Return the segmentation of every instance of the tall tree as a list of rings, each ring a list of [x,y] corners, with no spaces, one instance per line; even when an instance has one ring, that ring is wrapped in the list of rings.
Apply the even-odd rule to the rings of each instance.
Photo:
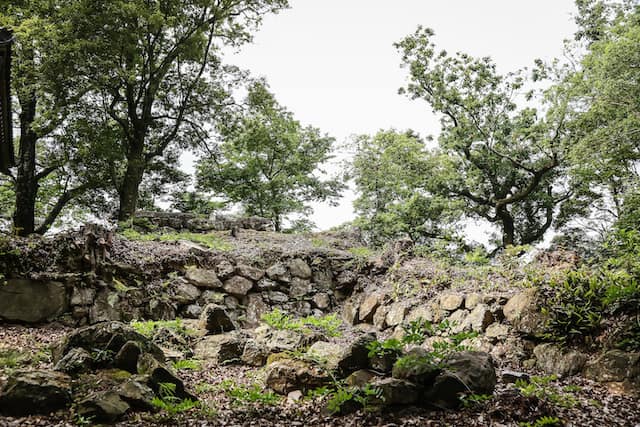
[[[82,162],[80,157],[90,151],[80,149],[87,141],[74,141],[65,136],[73,120],[74,106],[84,95],[83,87],[73,74],[65,72],[74,68],[72,56],[73,44],[65,33],[64,18],[60,11],[63,1],[26,0],[5,5],[0,10],[0,25],[12,29],[15,36],[12,88],[17,100],[19,127],[17,166],[16,171],[8,171],[3,181],[5,189],[10,187],[14,195],[13,224],[16,233],[22,235],[45,232],[69,203],[90,189],[102,184],[98,173],[77,174],[73,173],[74,166]],[[40,221],[36,221],[37,216],[43,217]]]
[[[442,238],[451,233],[448,226],[458,214],[452,203],[441,196],[433,193],[434,176],[442,175],[442,165],[447,161],[436,154],[429,151],[423,141],[413,132],[379,131],[375,136],[362,135],[355,139],[356,151],[350,170],[350,174],[354,180],[357,197],[353,204],[358,215],[355,224],[368,234],[369,238],[374,245],[378,245],[404,234],[410,236],[414,241],[425,238]]]
[[[85,61],[80,73],[90,79],[94,95],[100,98],[108,115],[118,126],[120,131],[119,150],[123,157],[123,163],[112,164],[111,175],[119,196],[119,220],[126,220],[134,214],[137,206],[140,186],[147,171],[155,164],[161,163],[168,152],[177,150],[207,137],[207,121],[230,100],[226,88],[231,69],[222,65],[220,56],[222,47],[237,47],[251,39],[251,31],[255,29],[265,14],[275,12],[289,5],[287,0],[117,0],[110,1],[92,0],[79,0],[69,3],[70,23],[75,30],[78,39],[83,41],[82,55]]]
[[[572,89],[574,113],[571,123],[572,137],[570,175],[577,194],[576,205],[582,209],[582,213],[609,225],[623,216],[637,216],[628,211],[638,209],[637,196],[640,186],[640,6],[631,2],[611,3],[590,1],[585,4],[591,7],[582,11],[578,22],[581,26],[578,34],[590,34],[586,53],[580,62],[578,70],[571,74],[563,84]],[[593,28],[598,28],[595,36]],[[625,219],[627,226],[631,223]]]
[[[277,103],[274,97],[262,83],[256,83],[250,87],[246,102],[246,108],[237,122],[221,129],[222,141],[218,152],[214,150],[198,164],[198,180],[200,188],[214,192],[232,202],[240,202],[247,214],[264,216],[273,220],[276,230],[280,232],[284,218],[293,213],[310,213],[308,202],[331,200],[336,198],[343,186],[337,179],[323,179],[324,172],[318,168],[331,157],[333,138],[321,134],[319,130],[310,126],[304,127],[287,111]]]
[[[402,63],[409,68],[409,84],[401,92],[406,93],[413,99],[423,99],[442,117],[439,144],[442,151],[453,163],[453,172],[441,183],[442,193],[465,202],[467,216],[482,218],[498,225],[502,234],[502,246],[531,243],[539,240],[552,225],[556,208],[568,195],[559,190],[557,179],[563,158],[561,143],[565,129],[566,99],[560,91],[553,93],[547,115],[532,107],[518,108],[518,96],[524,89],[524,79],[517,74],[499,75],[491,58],[475,58],[463,53],[451,55],[444,51],[437,51],[432,39],[434,35],[432,30],[420,27],[416,32],[395,45],[402,54]]]

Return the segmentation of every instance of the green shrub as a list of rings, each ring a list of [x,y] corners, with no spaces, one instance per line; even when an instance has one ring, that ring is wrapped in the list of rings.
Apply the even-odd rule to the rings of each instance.
[[[261,316],[261,320],[274,329],[299,331],[300,332],[309,332],[313,327],[320,330],[329,336],[336,337],[341,335],[340,327],[342,326],[342,321],[338,318],[337,314],[333,314],[319,317],[313,316],[309,316],[304,318],[296,319],[276,307],[271,312],[265,313]]]

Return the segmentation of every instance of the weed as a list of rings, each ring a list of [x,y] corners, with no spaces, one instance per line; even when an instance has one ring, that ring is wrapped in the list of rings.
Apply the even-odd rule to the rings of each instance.
[[[558,417],[544,416],[539,418],[533,423],[527,422],[523,422],[519,423],[519,427],[559,427],[563,425],[562,421]]]
[[[173,233],[141,233],[130,228],[127,228],[119,232],[121,235],[129,240],[146,241],[156,241],[169,242],[181,240],[186,240],[203,245],[210,249],[221,251],[228,251],[232,249],[232,245],[222,239],[217,235],[213,233],[171,232]]]
[[[185,412],[197,407],[199,407],[199,403],[190,399],[181,399],[175,396],[176,385],[172,383],[160,383],[158,392],[159,396],[155,397],[151,402],[154,407],[167,413],[168,415],[173,416],[179,413]]]
[[[156,331],[161,328],[166,328],[171,330],[182,336],[193,336],[196,332],[189,329],[183,324],[181,319],[174,319],[176,320],[160,321],[132,321],[131,326],[139,333],[148,338],[152,338]]]
[[[460,400],[464,408],[480,408],[488,402],[493,399],[493,395],[481,394],[464,394],[460,396]]]
[[[265,391],[261,385],[256,382],[249,386],[236,385],[233,380],[225,380],[220,383],[219,387],[230,397],[233,403],[243,405],[252,403],[256,403],[270,406],[278,404],[281,400],[281,397],[270,391]]]
[[[173,362],[172,363],[173,368],[178,371],[181,370],[195,370],[193,371],[200,370],[202,367],[201,362],[197,360],[191,359],[184,359],[186,360],[181,360]]]
[[[532,376],[529,381],[521,380],[517,380],[515,385],[522,395],[529,397],[533,396],[548,401],[553,404],[566,408],[571,408],[577,405],[577,399],[569,393],[558,391],[550,384],[558,379],[554,374],[549,376]],[[567,386],[564,391],[568,391]]]
[[[404,344],[402,341],[392,338],[381,342],[382,341],[375,340],[367,344],[368,356],[369,358],[378,357],[383,357],[389,355],[399,355],[402,351]]]

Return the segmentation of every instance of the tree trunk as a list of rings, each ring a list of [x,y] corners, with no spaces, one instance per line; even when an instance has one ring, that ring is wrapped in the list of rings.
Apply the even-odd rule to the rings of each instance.
[[[31,93],[27,99],[21,101],[20,125],[21,131],[19,145],[19,155],[15,189],[16,203],[13,219],[14,230],[17,235],[26,236],[33,233],[35,229],[35,207],[38,188],[38,183],[36,177],[36,149],[37,135],[32,129],[32,125],[35,118],[36,110],[36,97],[35,93]]]
[[[143,144],[139,144],[139,149],[132,149],[127,159],[127,168],[121,185],[119,189],[119,206],[118,221],[128,221],[135,215],[139,193],[139,187],[142,181],[146,166],[146,162],[142,150]]]
[[[502,224],[502,246],[505,248],[510,245],[514,245],[515,237],[515,231],[514,220],[509,212],[506,207],[502,206],[503,207],[498,208],[496,213]]]

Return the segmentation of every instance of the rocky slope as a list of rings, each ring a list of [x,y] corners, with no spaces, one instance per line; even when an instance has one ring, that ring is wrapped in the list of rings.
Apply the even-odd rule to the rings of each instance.
[[[446,264],[400,240],[383,253],[371,253],[349,235],[288,235],[245,229],[194,234],[165,230],[165,234],[124,233],[126,237],[93,227],[51,239],[4,240],[0,259],[7,284],[0,288],[0,417],[0,425],[71,425],[112,422],[122,425],[500,425],[634,425],[640,423],[638,392],[640,383],[640,354],[607,346],[594,339],[594,345],[575,347],[545,341],[545,289],[527,284],[534,267],[509,260],[483,268]],[[538,259],[537,274],[552,275],[574,266],[571,254],[552,254]]]

